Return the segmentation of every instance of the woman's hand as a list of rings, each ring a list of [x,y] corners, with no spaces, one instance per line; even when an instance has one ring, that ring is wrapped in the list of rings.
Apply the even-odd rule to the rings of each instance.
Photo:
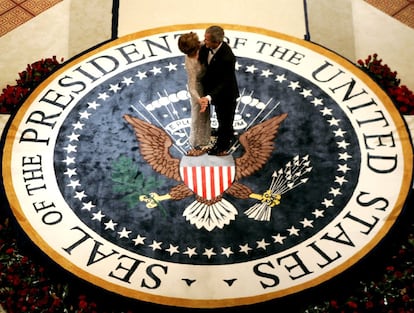
[[[198,99],[198,103],[199,103],[201,108],[200,109],[200,113],[204,113],[206,110],[209,104],[209,100],[205,97],[203,97]]]

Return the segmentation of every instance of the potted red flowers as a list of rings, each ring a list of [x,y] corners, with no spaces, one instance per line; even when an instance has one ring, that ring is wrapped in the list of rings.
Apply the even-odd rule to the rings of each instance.
[[[357,62],[358,66],[372,78],[387,94],[389,96],[400,113],[404,115],[414,115],[414,93],[405,85],[400,85],[400,79],[397,78],[397,72],[391,70],[387,64],[383,64],[381,59],[379,59],[377,53],[369,56],[364,60],[358,60]]]
[[[400,84],[401,80],[397,78],[397,72],[391,70],[387,64],[383,64],[381,59],[379,59],[377,53],[369,56],[364,60],[358,60],[357,65],[373,79],[387,94],[393,102],[395,106],[402,115],[407,125],[408,130],[410,131],[413,144],[414,146],[414,93],[405,85]]]
[[[45,58],[28,65],[27,66],[26,70],[19,73],[19,79],[16,80],[16,85],[7,85],[2,91],[0,95],[0,114],[10,114],[15,112],[24,102],[31,91],[35,88],[48,76],[61,65],[62,58],[59,63],[55,55],[51,58]]]

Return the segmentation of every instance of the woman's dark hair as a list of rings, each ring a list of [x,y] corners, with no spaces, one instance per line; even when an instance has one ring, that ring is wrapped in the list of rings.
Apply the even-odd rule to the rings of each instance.
[[[189,56],[194,56],[197,52],[199,50],[200,44],[199,39],[197,34],[193,32],[189,32],[191,33],[186,33],[181,35],[178,40],[178,46],[180,50],[180,51]]]

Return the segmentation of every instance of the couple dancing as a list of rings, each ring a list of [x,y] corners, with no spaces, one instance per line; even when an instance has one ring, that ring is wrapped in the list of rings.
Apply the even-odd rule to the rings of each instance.
[[[205,31],[204,40],[204,44],[201,44],[196,33],[192,32],[184,34],[179,37],[178,44],[179,50],[185,54],[185,65],[187,73],[188,83],[188,87],[191,98],[191,119],[190,142],[192,148],[187,155],[194,156],[203,154],[206,152],[211,155],[223,156],[228,154],[228,151],[236,139],[234,135],[233,124],[236,106],[239,93],[235,72],[235,67],[236,59],[231,49],[228,44],[224,42],[224,30],[219,26],[210,26]],[[211,133],[210,110],[210,105],[214,106],[218,122],[217,139],[213,147],[209,148]]]

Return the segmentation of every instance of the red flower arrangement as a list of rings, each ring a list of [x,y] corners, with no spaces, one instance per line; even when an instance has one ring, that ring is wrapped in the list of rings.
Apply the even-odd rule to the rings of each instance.
[[[411,231],[403,243],[399,246],[391,257],[388,264],[384,267],[383,272],[376,280],[366,281],[360,281],[359,286],[351,291],[351,296],[343,295],[339,298],[330,300],[318,305],[310,305],[303,313],[405,313],[414,313],[414,236],[412,232],[414,225],[411,223]]]
[[[400,85],[400,79],[397,78],[397,72],[391,70],[387,64],[382,64],[382,59],[379,59],[377,53],[369,56],[364,60],[358,60],[357,62],[358,66],[374,80],[389,96],[400,113],[406,115],[414,115],[414,93],[405,85]]]
[[[17,85],[7,85],[7,87],[2,90],[2,94],[0,96],[0,113],[6,113],[10,114],[16,111],[24,102],[30,93],[32,91],[48,76],[61,65],[63,58],[59,62],[55,55],[51,58],[42,59],[31,64],[28,64],[26,70],[19,73],[19,79],[16,80]]]
[[[85,295],[78,296],[78,302],[70,299],[70,290],[69,286],[52,280],[44,267],[37,264],[31,260],[28,256],[21,254],[15,238],[12,235],[12,230],[7,219],[0,226],[0,305],[8,313],[21,313],[25,312],[32,313],[98,313],[96,303],[88,300]]]

